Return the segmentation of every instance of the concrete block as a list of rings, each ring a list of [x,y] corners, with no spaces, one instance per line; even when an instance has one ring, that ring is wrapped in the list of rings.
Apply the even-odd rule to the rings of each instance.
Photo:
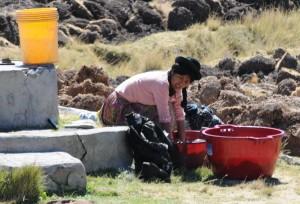
[[[66,152],[82,161],[88,173],[104,169],[127,169],[131,166],[132,158],[129,149],[126,143],[126,132],[129,128],[125,126],[121,126],[117,127],[113,127],[99,128],[84,130],[68,129],[56,131],[52,130],[42,130],[20,131],[5,133],[0,133],[0,153],[42,152],[48,152],[59,151]]]
[[[14,168],[18,168],[30,165],[41,167],[45,175],[45,181],[46,191],[51,192],[60,193],[68,191],[85,192],[86,188],[86,174],[85,169],[81,161],[64,152],[49,152],[45,153],[20,153],[10,154],[0,153],[0,169],[9,170]]]
[[[25,129],[43,129],[51,127],[47,118],[51,118],[56,124],[58,117],[57,82],[57,74],[54,65],[43,65],[32,67],[22,65],[19,61],[14,65],[0,65],[0,130],[5,131]]]

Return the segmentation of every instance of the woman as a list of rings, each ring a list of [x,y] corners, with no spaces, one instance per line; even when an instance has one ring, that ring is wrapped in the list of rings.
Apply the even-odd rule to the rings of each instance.
[[[184,139],[184,118],[185,120],[184,107],[186,106],[187,100],[186,88],[195,80],[199,80],[201,77],[200,70],[201,66],[197,60],[193,58],[180,56],[175,58],[175,63],[169,71],[154,71],[142,73],[134,76],[126,80],[118,86],[112,94],[106,99],[100,112],[100,117],[104,125],[126,125],[125,115],[131,112],[136,112],[152,120],[158,124],[169,133],[172,132],[171,115],[175,115],[176,124],[179,138]],[[170,113],[171,109],[175,114]],[[169,105],[174,106],[170,109]]]

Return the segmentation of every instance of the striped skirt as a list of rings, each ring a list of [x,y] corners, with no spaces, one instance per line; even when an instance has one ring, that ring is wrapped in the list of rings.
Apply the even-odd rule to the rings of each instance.
[[[110,126],[123,125],[127,125],[126,119],[126,115],[132,112],[138,113],[148,118],[158,124],[159,121],[158,114],[156,106],[146,105],[145,105],[138,103],[131,103],[114,91],[114,92],[109,95],[105,100],[101,109],[99,113],[99,117],[102,121],[104,125]]]

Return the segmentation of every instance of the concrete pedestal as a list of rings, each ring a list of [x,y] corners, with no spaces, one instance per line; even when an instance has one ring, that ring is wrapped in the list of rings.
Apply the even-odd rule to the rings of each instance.
[[[53,122],[57,123],[58,117],[57,83],[57,74],[54,65],[25,66],[20,62],[14,62],[16,65],[0,65],[0,131],[7,131],[25,129],[39,129],[50,128],[51,126],[47,119],[52,119]]]

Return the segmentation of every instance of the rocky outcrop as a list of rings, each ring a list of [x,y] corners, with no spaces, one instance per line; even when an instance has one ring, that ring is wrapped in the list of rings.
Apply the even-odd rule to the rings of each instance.
[[[67,1],[57,0],[46,1],[40,0],[27,0],[19,2],[14,1],[0,2],[0,36],[4,36],[8,40],[14,44],[19,44],[18,31],[14,13],[18,9],[22,9],[38,7],[55,7],[58,9],[59,17],[59,30],[63,32],[66,36],[60,41],[60,45],[64,45],[69,41],[66,37],[71,38],[75,37],[80,39],[86,43],[94,43],[95,41],[108,42],[119,42],[129,39],[133,39],[164,30],[161,14],[151,7],[146,2],[142,1],[122,0],[124,1],[113,0],[109,1],[99,0],[95,1],[87,0],[65,0]],[[132,19],[135,19],[135,26],[132,25],[133,23]],[[62,39],[62,33],[60,33],[60,39]]]
[[[300,6],[298,0],[271,1],[233,0],[176,0],[174,1],[168,0],[173,4],[170,12],[163,15],[154,7],[150,7],[150,1],[134,0],[112,0],[108,1],[102,0],[38,0],[33,0],[11,1],[5,0],[0,2],[0,35],[12,43],[18,45],[19,41],[17,25],[14,14],[17,9],[40,7],[57,7],[59,15],[60,45],[64,45],[75,37],[86,43],[94,43],[95,41],[106,42],[121,42],[128,39],[133,40],[143,36],[162,31],[168,30],[182,30],[195,23],[202,23],[206,21],[209,15],[215,15],[220,17],[226,21],[240,19],[250,12],[255,13],[259,13],[262,9],[276,7],[285,10],[289,10]],[[165,15],[167,19],[163,19]]]

